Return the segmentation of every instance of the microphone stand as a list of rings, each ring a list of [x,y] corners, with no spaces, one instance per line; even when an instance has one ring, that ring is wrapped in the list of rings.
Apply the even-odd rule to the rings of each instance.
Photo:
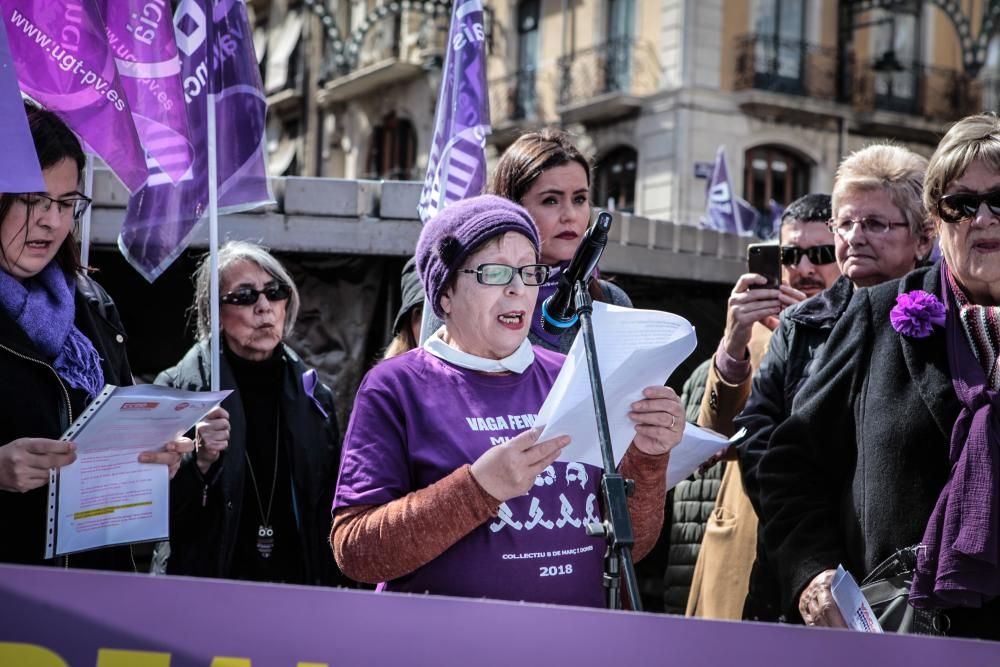
[[[607,609],[621,609],[620,581],[623,571],[628,596],[633,611],[642,611],[632,553],[635,538],[626,500],[634,490],[634,481],[625,480],[615,467],[602,382],[599,368],[592,319],[592,301],[585,282],[579,281],[574,290],[575,307],[580,323],[580,333],[584,342],[600,445],[604,467],[601,484],[605,510],[605,520],[601,523],[589,524],[586,529],[588,535],[603,537],[607,544],[603,582],[607,595]]]

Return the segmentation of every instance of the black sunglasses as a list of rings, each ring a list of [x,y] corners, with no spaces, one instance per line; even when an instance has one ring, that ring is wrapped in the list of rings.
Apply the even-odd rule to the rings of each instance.
[[[806,256],[813,265],[824,265],[832,263],[836,261],[835,250],[835,245],[819,245],[807,248],[803,248],[796,246],[781,246],[781,263],[786,266],[791,267],[797,266],[801,260],[802,256]]]
[[[981,205],[984,201],[992,215],[1000,216],[1000,189],[981,193],[964,192],[945,195],[939,198],[937,204],[938,214],[942,221],[953,224],[975,217]]]
[[[225,294],[221,296],[220,301],[224,304],[243,306],[255,305],[262,293],[268,301],[273,302],[286,300],[290,298],[291,292],[290,287],[279,282],[278,284],[267,286],[260,290],[249,287],[243,287]]]

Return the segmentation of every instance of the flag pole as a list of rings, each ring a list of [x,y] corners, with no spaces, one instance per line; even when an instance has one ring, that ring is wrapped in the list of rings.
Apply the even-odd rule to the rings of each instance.
[[[214,0],[207,0],[206,5],[207,13],[206,42],[207,84],[207,139],[208,173],[209,243],[210,278],[210,326],[211,336],[210,347],[211,367],[210,374],[212,391],[220,391],[220,340],[219,321],[220,317],[218,259],[218,211],[217,162],[215,78],[215,72],[213,59],[214,41]]]
[[[88,206],[84,213],[81,223],[81,252],[80,263],[85,270],[89,265],[89,259],[91,239],[91,222],[92,206]],[[85,152],[84,185],[84,195],[90,199],[93,195],[94,154],[90,152]]]

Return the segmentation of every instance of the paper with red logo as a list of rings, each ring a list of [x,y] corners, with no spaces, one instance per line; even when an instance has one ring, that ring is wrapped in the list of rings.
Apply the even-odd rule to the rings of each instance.
[[[843,565],[839,565],[831,583],[831,592],[835,603],[849,628],[858,631],[872,633],[883,633],[882,629],[862,591],[850,573],[845,570]]]
[[[46,558],[113,545],[164,539],[168,538],[169,480],[167,466],[138,463],[139,454],[146,451],[162,450],[166,444],[187,432],[231,392],[190,392],[154,385],[137,385],[126,387],[107,385],[60,439],[75,442],[78,459],[73,464],[50,472]]]

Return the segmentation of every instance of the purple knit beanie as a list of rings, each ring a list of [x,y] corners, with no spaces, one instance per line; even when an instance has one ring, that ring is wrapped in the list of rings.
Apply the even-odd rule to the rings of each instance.
[[[440,297],[457,269],[461,267],[466,258],[480,248],[486,241],[510,231],[518,232],[527,237],[538,254],[540,245],[537,227],[527,211],[519,205],[505,198],[493,195],[482,195],[452,203],[424,225],[416,247],[417,266],[427,299],[438,318],[445,319],[440,303]]]

